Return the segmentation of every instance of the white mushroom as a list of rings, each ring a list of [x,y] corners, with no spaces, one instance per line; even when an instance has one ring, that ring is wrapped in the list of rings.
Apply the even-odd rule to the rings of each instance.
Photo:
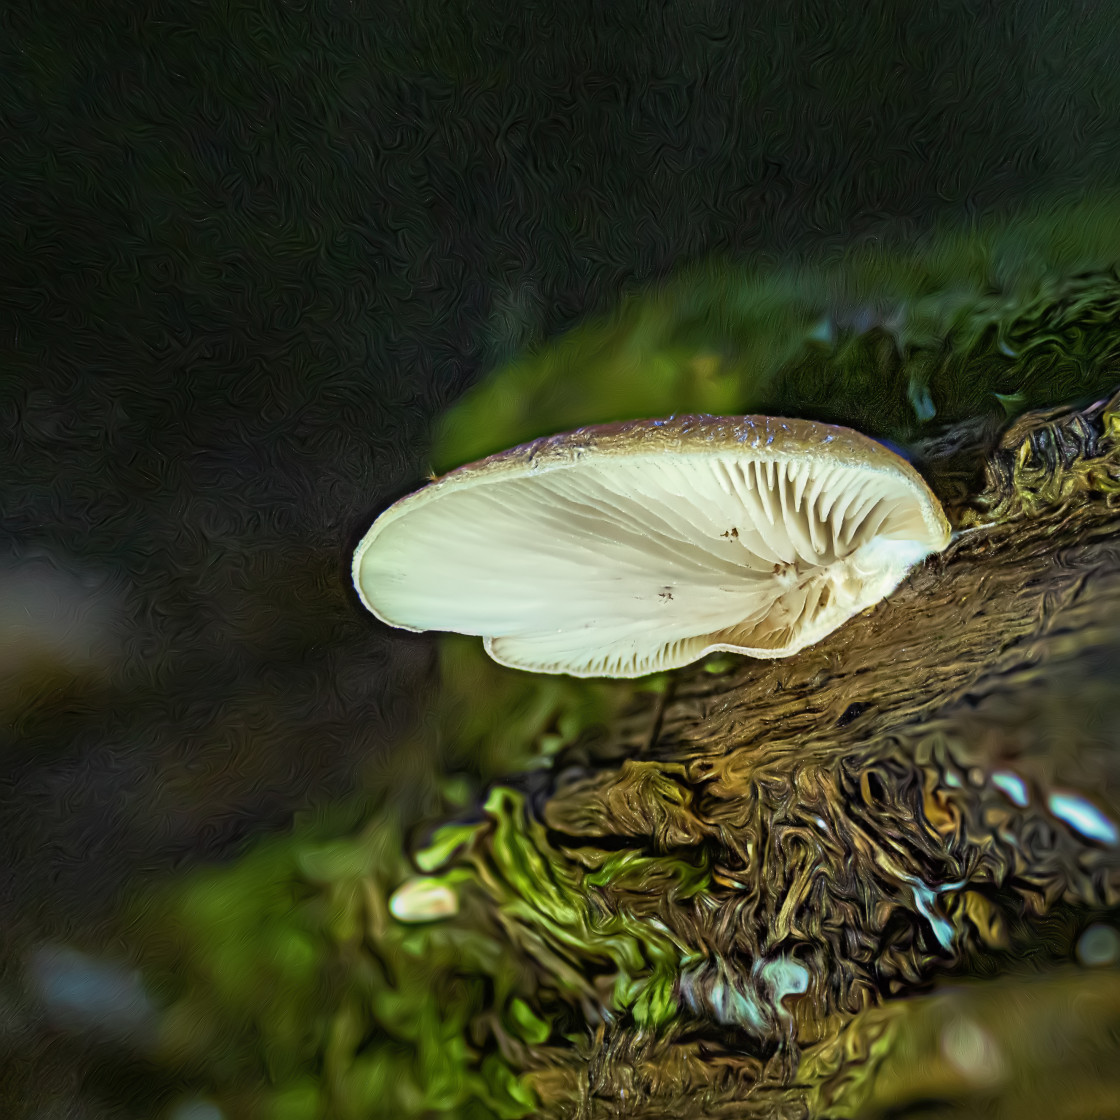
[[[698,416],[603,425],[543,439],[457,469],[387,509],[355,550],[352,575],[361,600],[378,618],[399,629],[452,631],[483,636],[487,652],[501,664],[532,671],[580,676],[632,677],[682,666],[716,650],[769,658],[789,655],[822,639],[849,618],[887,596],[915,563],[947,546],[950,530],[941,507],[918,473],[892,451],[852,430],[803,420]]]
[[[425,877],[415,877],[406,881],[394,892],[389,901],[389,912],[399,921],[406,923],[419,923],[435,921],[455,916],[459,908],[459,900],[454,890],[447,884],[438,880]]]

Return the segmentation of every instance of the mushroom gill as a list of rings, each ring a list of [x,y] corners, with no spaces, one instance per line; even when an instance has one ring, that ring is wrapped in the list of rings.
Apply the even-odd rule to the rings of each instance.
[[[685,665],[714,650],[768,658],[786,656],[817,642],[853,615],[888,596],[914,564],[948,544],[950,528],[935,497],[912,467],[882,445],[848,429],[801,420],[701,416],[597,426],[536,441],[456,470],[390,507],[376,520],[353,556],[354,583],[366,607],[391,626],[412,630],[446,630],[483,636],[488,653],[502,664],[532,671],[587,676],[633,677]]]

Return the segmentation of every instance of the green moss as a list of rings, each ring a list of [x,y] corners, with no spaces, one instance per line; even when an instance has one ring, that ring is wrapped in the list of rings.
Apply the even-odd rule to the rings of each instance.
[[[585,884],[607,888],[619,894],[630,892],[640,895],[652,893],[670,900],[689,898],[707,889],[710,882],[706,858],[696,864],[669,855],[645,856],[632,849],[609,854],[597,871],[586,876]]]
[[[440,688],[435,721],[448,767],[466,771],[486,781],[546,763],[548,758],[590,729],[608,724],[629,690],[612,681],[587,681],[566,677],[513,672],[489,659],[477,638],[448,634],[440,638]]]
[[[1120,282],[1113,267],[1120,258],[1120,200],[1105,195],[1075,204],[1061,204],[969,230],[942,230],[915,244],[863,247],[837,262],[808,262],[779,269],[712,260],[650,290],[629,296],[613,316],[579,326],[560,339],[495,370],[443,418],[432,457],[440,471],[534,438],[589,424],[686,412],[797,414],[829,419],[887,438],[910,439],[931,421],[952,421],[1010,407],[1020,410],[1099,391],[1109,385],[1118,345],[1113,327],[1120,304]]]
[[[674,986],[685,951],[659,922],[603,903],[656,879],[670,902],[689,897],[707,886],[707,865],[674,858],[660,861],[630,853],[606,853],[593,872],[557,852],[516,791],[494,787],[477,823],[444,826],[415,860],[438,881],[453,884],[467,902],[460,917],[426,924],[403,924],[389,915],[388,896],[409,875],[400,827],[387,816],[352,837],[326,840],[314,833],[266,843],[238,864],[198,874],[144,913],[150,951],[149,971],[169,998],[163,1045],[176,1059],[208,1069],[209,1090],[237,1116],[421,1117],[425,1115],[519,1117],[534,1109],[532,1091],[507,1056],[521,1046],[529,1052],[559,1038],[556,1016],[564,1005],[570,1022],[583,1001],[602,998],[590,976],[610,980],[606,1016],[630,1015],[638,1026],[657,1028],[677,1015]]]
[[[532,1097],[513,1071],[470,1031],[474,1017],[494,998],[506,1006],[504,1021],[510,1034],[538,1042],[547,1025],[525,1002],[511,1003],[518,978],[504,974],[503,954],[492,937],[466,926],[409,926],[395,921],[387,914],[387,895],[408,873],[399,826],[387,817],[353,837],[323,842],[319,836],[298,836],[265,844],[235,866],[202,872],[143,912],[151,976],[170,999],[162,1045],[177,1060],[206,1068],[215,1094],[234,1115],[289,1118],[447,1115],[481,1117],[518,1117],[531,1110]]]

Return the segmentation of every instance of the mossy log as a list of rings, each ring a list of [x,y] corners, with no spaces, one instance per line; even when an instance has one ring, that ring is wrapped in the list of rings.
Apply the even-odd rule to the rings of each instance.
[[[797,656],[769,662],[722,657],[595,699],[595,726],[554,735],[548,762],[490,787],[482,805],[405,842],[392,811],[377,812],[356,834],[315,839],[301,833],[177,890],[150,946],[172,999],[161,1046],[174,1064],[209,1070],[207,1086],[234,1117],[554,1117],[886,1117],[973,1114],[1046,1120],[1116,1114],[1100,1103],[1120,1099],[1120,833],[1120,722],[1115,718],[1120,647],[1120,395],[1081,409],[1027,414],[1002,432],[986,421],[956,426],[914,450],[919,466],[945,504],[957,534],[947,550],[922,566],[888,599]]]
[[[1021,956],[1029,950],[1034,970],[1069,959],[1077,929],[1120,904],[1120,857],[1114,820],[1120,809],[1120,738],[1115,719],[1117,651],[1120,646],[1120,395],[1084,409],[1025,415],[1001,434],[985,426],[956,428],[918,448],[919,464],[946,505],[957,534],[947,551],[921,567],[891,598],[789,660],[694,666],[675,675],[657,699],[634,704],[603,738],[565,751],[528,793],[520,810],[543,869],[588,900],[581,934],[533,922],[533,893],[520,886],[528,910],[510,910],[511,877],[496,870],[491,834],[482,827],[467,851],[506,936],[543,971],[538,1005],[567,1038],[579,1037],[579,1013],[557,1014],[578,989],[587,1046],[536,1046],[522,1055],[546,1114],[559,1116],[848,1115],[909,1104],[906,1093],[876,1098],[874,1071],[891,1053],[884,1031],[921,1007],[910,999],[940,981],[1004,974],[1003,997],[1025,983]],[[1036,1030],[1029,1008],[1021,1017],[978,1037],[1000,1054],[970,1082],[967,1063],[943,1099],[1023,1090],[998,1033]],[[622,987],[593,942],[637,929],[646,975]],[[1106,1021],[1120,1014],[1107,1000],[1100,1008]]]

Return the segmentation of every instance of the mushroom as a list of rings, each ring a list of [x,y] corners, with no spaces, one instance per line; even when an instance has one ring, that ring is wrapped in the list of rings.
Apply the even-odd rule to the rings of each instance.
[[[413,877],[401,885],[391,896],[389,902],[390,913],[399,921],[405,923],[423,923],[455,916],[459,908],[458,896],[449,885],[436,879],[425,877]]]
[[[716,650],[767,658],[785,657],[819,641],[852,616],[887,597],[914,564],[947,545],[951,531],[941,507],[918,473],[891,450],[852,430],[803,420],[763,417],[686,416],[589,427],[529,443],[455,470],[393,505],[379,516],[355,551],[352,576],[361,600],[381,621],[409,631],[442,630],[482,636],[489,655],[501,664],[530,671],[577,676],[633,677],[682,666]]]

